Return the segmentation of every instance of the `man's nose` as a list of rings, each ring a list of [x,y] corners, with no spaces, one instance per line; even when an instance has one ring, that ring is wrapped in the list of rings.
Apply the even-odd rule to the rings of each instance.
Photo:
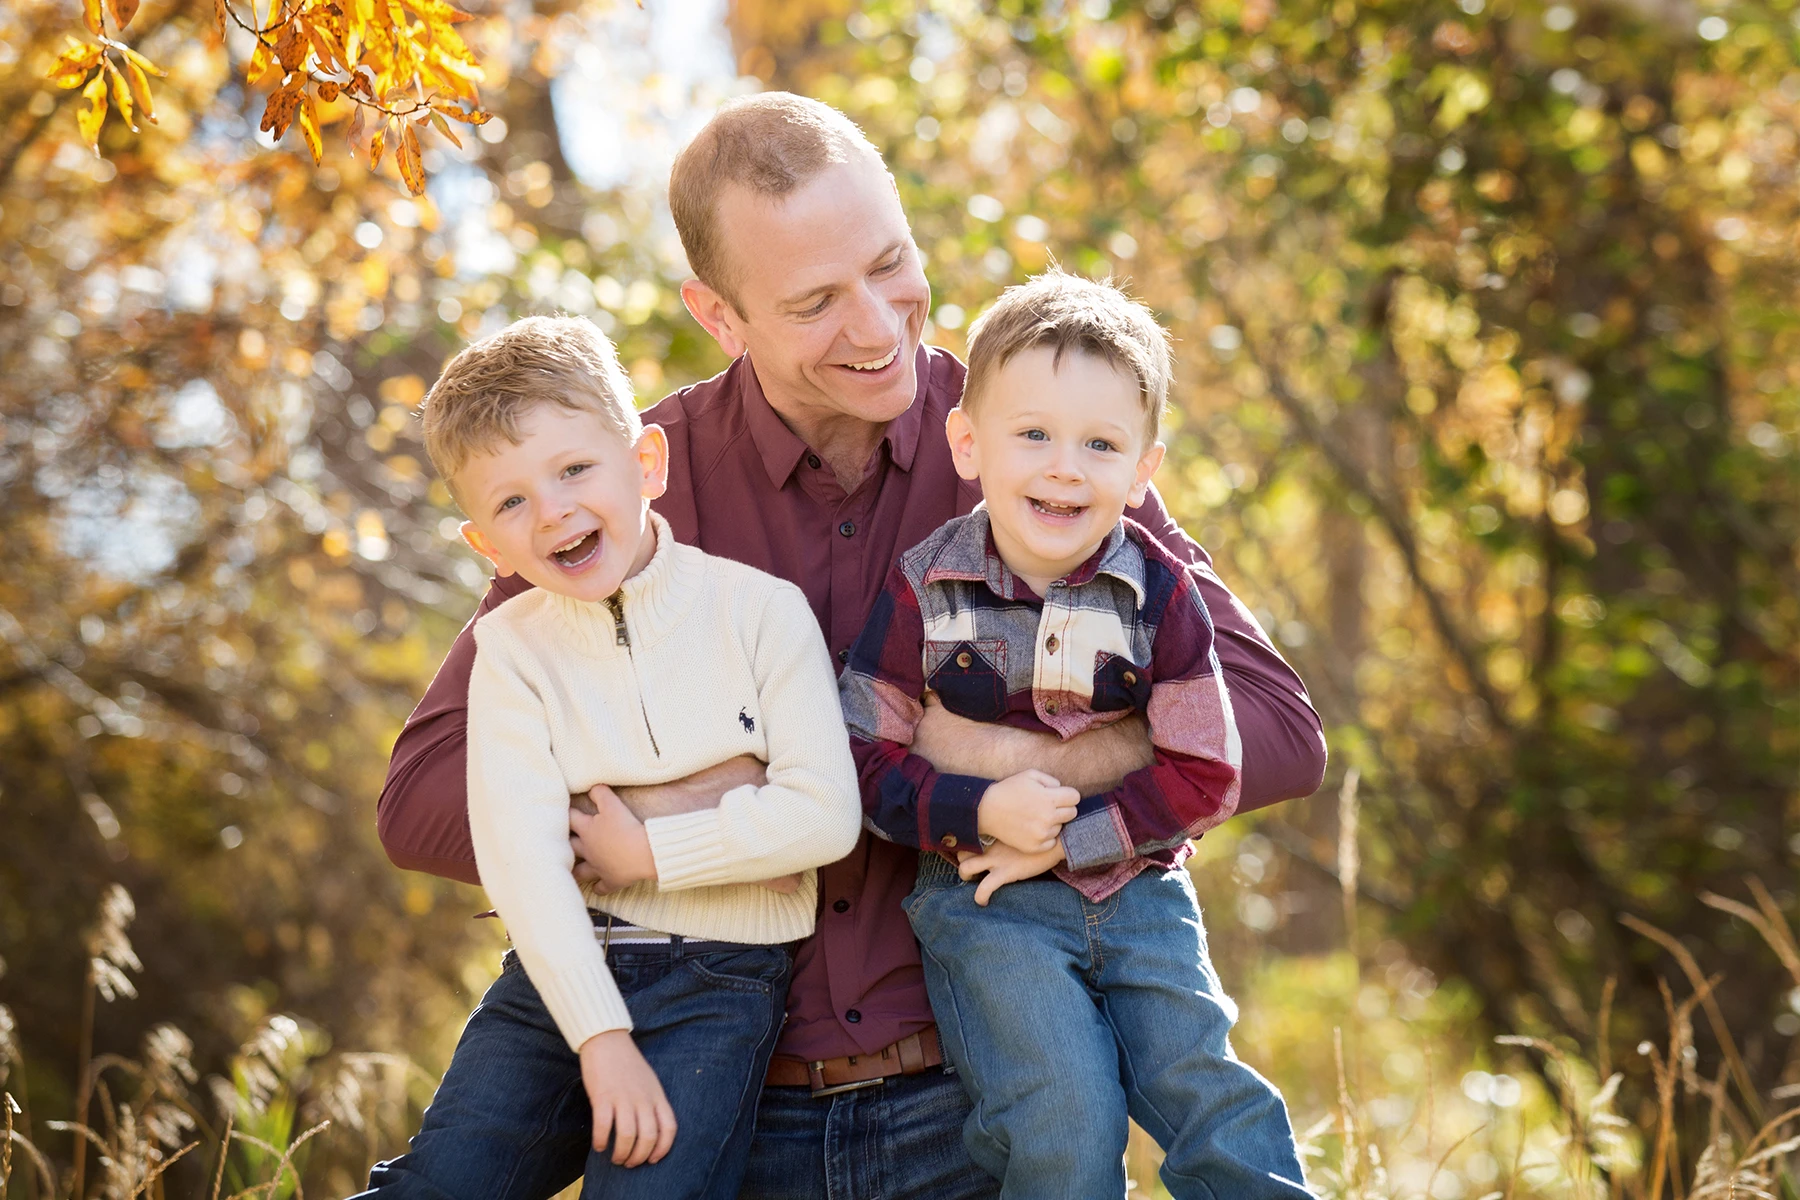
[[[891,348],[894,336],[893,315],[890,307],[876,291],[865,284],[852,293],[852,306],[844,323],[844,336],[856,347],[885,353]]]

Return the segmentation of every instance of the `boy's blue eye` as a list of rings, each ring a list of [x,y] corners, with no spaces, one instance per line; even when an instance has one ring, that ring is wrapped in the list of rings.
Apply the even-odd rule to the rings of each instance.
[[[523,502],[523,498],[515,495],[508,498],[500,503],[496,511],[503,512],[514,507]]]
[[[1022,432],[1023,436],[1030,440],[1039,441],[1045,441],[1049,440],[1048,434],[1044,431],[1040,429],[1029,429]]]
[[[1088,443],[1089,448],[1099,452],[1110,452],[1116,450],[1117,447],[1111,442],[1101,438],[1093,438]]]
[[[570,478],[584,471],[591,464],[583,463],[576,463],[567,467],[563,473],[563,478]]]

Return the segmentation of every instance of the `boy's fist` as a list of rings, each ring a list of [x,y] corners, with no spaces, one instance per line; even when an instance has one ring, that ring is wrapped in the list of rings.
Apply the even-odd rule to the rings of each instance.
[[[647,1162],[658,1162],[668,1153],[677,1132],[675,1115],[654,1072],[626,1030],[614,1030],[593,1036],[580,1047],[579,1055],[583,1081],[593,1111],[592,1144],[595,1151],[604,1152],[610,1139],[612,1146],[611,1162],[622,1167],[635,1167]]]
[[[1045,853],[1056,845],[1062,827],[1075,817],[1080,796],[1075,789],[1061,786],[1058,780],[1040,770],[1026,770],[988,786],[978,806],[978,830],[983,836],[1003,843],[1025,854]]]

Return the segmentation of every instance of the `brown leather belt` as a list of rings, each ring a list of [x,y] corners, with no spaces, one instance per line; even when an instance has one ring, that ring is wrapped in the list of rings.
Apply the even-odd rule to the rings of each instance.
[[[934,1026],[918,1033],[910,1035],[876,1053],[846,1056],[814,1062],[779,1056],[771,1059],[765,1082],[769,1086],[809,1087],[814,1098],[876,1085],[889,1077],[919,1074],[944,1062],[935,1026]]]

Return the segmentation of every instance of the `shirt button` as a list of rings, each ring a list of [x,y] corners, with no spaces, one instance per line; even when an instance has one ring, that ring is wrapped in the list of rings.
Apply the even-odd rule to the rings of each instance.
[[[1053,700],[1045,703],[1044,707],[1047,714],[1052,715],[1056,715],[1059,709],[1059,703]]]
[[[1135,673],[1130,671],[1125,671],[1122,676],[1123,683],[1127,686],[1134,686],[1137,681],[1137,677]]]
[[[848,538],[854,535],[856,531],[856,526],[854,522],[846,520],[839,525],[838,531],[843,537]]]
[[[848,1009],[845,1014],[846,1021],[852,1024],[860,1023],[862,1016],[859,1010],[855,1009]]]
[[[806,462],[809,467],[815,470],[821,468],[822,462],[818,455],[809,453],[806,458]]]
[[[1048,653],[1056,653],[1060,643],[1057,635],[1052,634],[1046,639],[1045,646]]]
[[[839,913],[844,913],[848,911],[850,907],[849,901],[845,899],[840,899],[834,902],[833,907],[834,912]]]
[[[848,647],[837,651],[837,659],[842,664],[847,664],[849,653]]]
[[[955,848],[958,844],[958,838],[953,834],[947,834],[942,837],[941,844],[947,848]]]
[[[967,652],[961,652],[956,657],[955,661],[957,666],[965,669],[971,666],[972,662],[972,656]]]

